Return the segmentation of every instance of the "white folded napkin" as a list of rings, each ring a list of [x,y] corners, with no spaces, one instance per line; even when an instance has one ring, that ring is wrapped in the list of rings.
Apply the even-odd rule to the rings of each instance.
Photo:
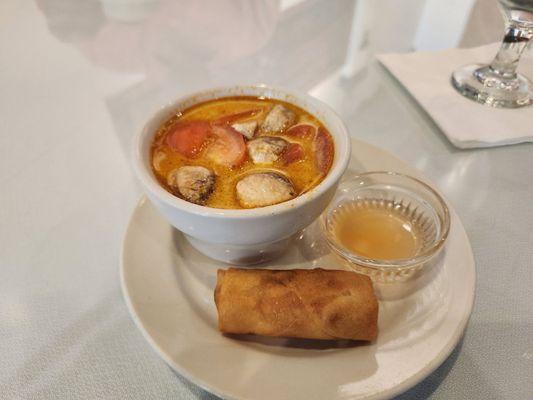
[[[517,109],[505,109],[489,107],[475,102],[462,96],[452,87],[450,78],[453,71],[463,65],[475,63],[489,63],[497,52],[499,43],[468,49],[453,49],[436,52],[417,52],[405,54],[381,54],[376,57],[406,88],[433,119],[450,141],[459,148],[489,147],[526,142],[533,142],[533,106]],[[518,70],[533,80],[533,60],[530,55],[524,54]]]

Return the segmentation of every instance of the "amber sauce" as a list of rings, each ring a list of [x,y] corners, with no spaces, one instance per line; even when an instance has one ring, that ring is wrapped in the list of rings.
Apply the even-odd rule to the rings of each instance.
[[[422,246],[422,239],[417,226],[410,221],[401,208],[387,207],[387,204],[377,202],[359,201],[344,204],[336,209],[331,228],[338,241],[348,250],[358,255],[369,258],[382,260],[405,259],[415,256]]]
[[[209,207],[232,209],[242,208],[237,201],[235,193],[235,185],[248,171],[258,171],[277,170],[288,176],[299,194],[317,185],[323,178],[316,167],[312,153],[312,145],[311,140],[285,136],[281,133],[274,135],[284,138],[293,143],[300,143],[305,151],[305,159],[285,166],[280,160],[268,165],[255,165],[248,159],[240,166],[234,169],[211,162],[201,157],[189,159],[171,150],[165,143],[165,136],[169,129],[179,120],[183,121],[192,120],[210,120],[252,109],[261,109],[262,111],[249,120],[257,119],[261,120],[272,106],[279,103],[292,110],[297,115],[297,123],[308,122],[317,126],[321,126],[320,122],[310,114],[292,104],[281,101],[251,97],[235,97],[215,100],[202,103],[185,110],[166,121],[158,130],[152,148],[152,167],[161,185],[171,192],[166,182],[166,176],[174,169],[186,165],[201,165],[213,171],[217,177],[215,189],[205,205]]]

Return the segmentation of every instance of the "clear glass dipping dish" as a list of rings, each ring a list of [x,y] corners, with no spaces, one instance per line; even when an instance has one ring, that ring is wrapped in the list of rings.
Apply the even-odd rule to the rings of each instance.
[[[329,246],[346,264],[356,271],[368,275],[376,282],[393,282],[406,280],[433,260],[443,247],[450,229],[450,219],[448,207],[440,195],[432,188],[418,179],[395,172],[379,171],[363,173],[341,183],[335,197],[321,217],[321,225]],[[381,254],[390,254],[391,257],[375,257],[370,250],[378,250],[383,247]],[[390,219],[392,225],[386,222]],[[368,240],[363,236],[368,234]],[[368,224],[373,219],[374,223]]]

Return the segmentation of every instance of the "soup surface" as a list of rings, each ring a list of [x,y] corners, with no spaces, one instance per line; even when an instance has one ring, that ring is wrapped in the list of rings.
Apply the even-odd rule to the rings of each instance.
[[[267,206],[289,200],[311,189],[321,182],[330,169],[334,155],[334,148],[331,136],[319,120],[300,108],[282,101],[252,97],[228,97],[205,102],[179,112],[163,123],[156,133],[152,147],[152,168],[158,180],[165,189],[184,200],[214,208],[238,209]]]

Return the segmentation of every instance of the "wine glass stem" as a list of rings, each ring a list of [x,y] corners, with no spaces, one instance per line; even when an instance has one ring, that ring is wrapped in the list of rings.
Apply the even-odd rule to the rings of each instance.
[[[504,79],[516,79],[516,71],[521,56],[533,34],[533,30],[531,28],[527,28],[516,25],[511,22],[507,28],[500,49],[489,67],[492,72]]]

